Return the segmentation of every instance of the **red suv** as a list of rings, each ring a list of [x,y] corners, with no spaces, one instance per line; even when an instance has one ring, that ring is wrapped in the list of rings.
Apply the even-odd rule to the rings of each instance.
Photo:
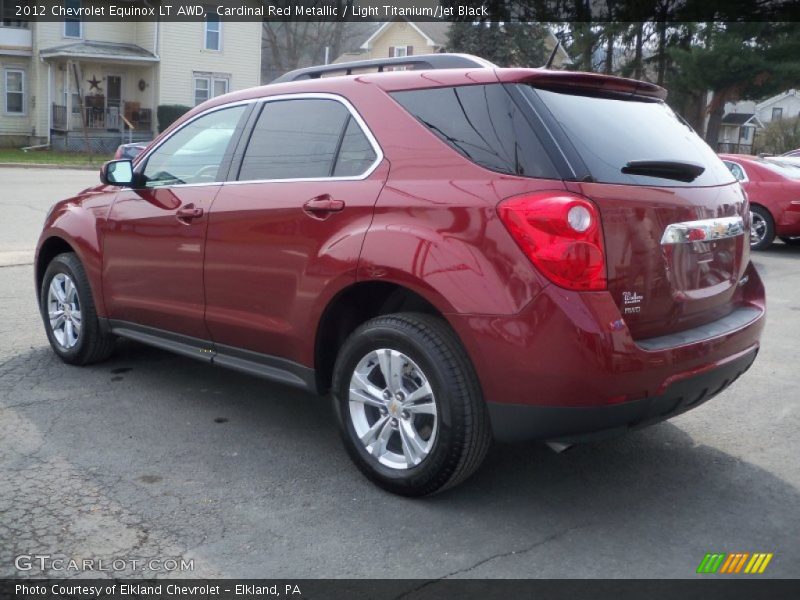
[[[465,55],[435,55],[312,68],[292,73],[268,86],[229,94],[201,104],[169,128],[134,161],[115,160],[102,167],[102,184],[55,205],[46,220],[36,257],[36,284],[49,342],[64,362],[85,365],[108,357],[115,337],[123,337],[324,394],[331,390],[346,449],[361,470],[382,487],[405,495],[423,495],[457,484],[478,468],[493,437],[502,440],[538,439],[562,446],[649,425],[697,406],[731,385],[754,361],[765,319],[764,288],[749,258],[749,209],[740,185],[710,148],[665,105],[665,90],[647,83],[592,74],[531,69],[501,69]],[[408,70],[351,74],[356,68],[402,66]]]

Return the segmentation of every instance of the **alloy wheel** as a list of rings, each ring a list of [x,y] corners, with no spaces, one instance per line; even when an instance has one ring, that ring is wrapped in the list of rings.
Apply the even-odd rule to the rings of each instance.
[[[750,246],[755,246],[764,240],[767,232],[767,224],[764,218],[759,214],[755,212],[751,212],[750,241]]]
[[[50,327],[54,337],[60,346],[66,349],[70,349],[76,346],[80,337],[82,326],[82,317],[80,301],[75,284],[69,275],[65,273],[57,273],[53,278],[48,289],[47,306]]]
[[[357,437],[368,453],[385,467],[402,470],[420,465],[433,449],[438,429],[438,415],[436,399],[428,378],[416,363],[403,353],[392,349],[382,348],[370,352],[359,361],[351,377],[349,388],[349,415]]]

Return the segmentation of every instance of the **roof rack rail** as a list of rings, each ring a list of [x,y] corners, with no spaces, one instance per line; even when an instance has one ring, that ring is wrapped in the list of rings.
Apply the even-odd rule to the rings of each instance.
[[[498,68],[493,63],[478,57],[468,54],[441,53],[437,54],[417,55],[382,59],[371,59],[303,68],[291,71],[275,79],[271,83],[279,83],[319,78],[325,74],[338,73],[344,75],[351,75],[354,70],[375,68],[379,72],[383,72],[384,68],[398,66],[411,67],[415,70],[429,70],[467,68]]]

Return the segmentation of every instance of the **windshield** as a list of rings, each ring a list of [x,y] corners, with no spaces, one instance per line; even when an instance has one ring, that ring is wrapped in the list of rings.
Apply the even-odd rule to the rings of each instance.
[[[618,184],[663,186],[712,186],[732,183],[735,179],[710,147],[663,102],[615,99],[528,88],[530,92],[538,95],[560,125],[585,164],[595,181]],[[704,171],[690,182],[636,172],[622,173],[627,165],[652,161],[681,164],[691,163],[703,167]]]

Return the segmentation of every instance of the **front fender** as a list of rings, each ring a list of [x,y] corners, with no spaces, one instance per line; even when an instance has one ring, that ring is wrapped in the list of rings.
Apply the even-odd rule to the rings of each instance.
[[[114,198],[114,194],[96,193],[89,193],[83,196],[73,198],[57,203],[49,213],[38,241],[35,256],[37,291],[37,298],[40,292],[40,283],[47,265],[52,257],[62,251],[65,243],[77,254],[86,272],[98,315],[104,317],[106,313],[102,295],[102,227]]]

